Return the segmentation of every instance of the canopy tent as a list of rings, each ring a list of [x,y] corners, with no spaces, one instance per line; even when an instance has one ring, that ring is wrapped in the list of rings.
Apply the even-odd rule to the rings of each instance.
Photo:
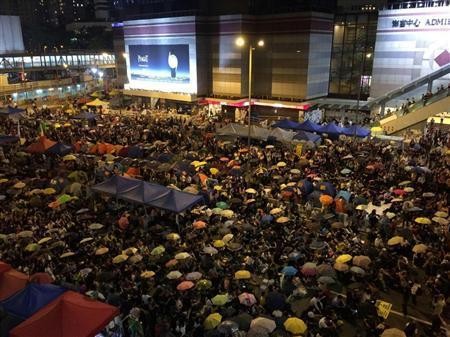
[[[222,128],[216,131],[218,136],[229,136],[236,137],[247,138],[249,133],[248,126],[244,126],[236,123],[231,123]],[[271,132],[267,129],[253,125],[251,125],[250,133],[250,137],[254,139],[263,140],[267,140]]]
[[[133,179],[115,175],[111,178],[92,187],[92,190],[96,192],[105,193],[119,197],[119,194],[127,192],[132,190],[136,188],[141,184],[140,180]]]
[[[19,137],[6,135],[0,135],[0,146],[12,143],[17,143],[15,142],[19,141]]]
[[[321,141],[321,137],[318,135],[310,132],[299,130],[293,138],[295,140],[299,140],[310,141],[314,143],[319,142]]]
[[[8,270],[0,271],[0,301],[1,301],[11,296],[25,287],[29,279],[28,275],[25,274],[13,269]]]
[[[276,128],[289,129],[299,129],[297,128],[301,125],[299,123],[288,119],[282,119],[284,120],[280,120],[273,124],[272,127]]]
[[[87,106],[104,106],[109,104],[109,103],[105,101],[101,101],[100,99],[96,98],[96,99],[90,102],[86,103]]]
[[[90,299],[72,291],[68,291],[54,301],[49,304],[10,332],[10,337],[35,337],[37,331],[45,332],[45,337],[93,337],[101,331],[113,318],[119,314],[119,311],[116,307]]]
[[[320,130],[321,126],[312,122],[308,120],[307,120],[298,125],[297,129],[300,130],[311,132],[317,132]]]
[[[320,133],[326,133],[328,136],[333,137],[337,137],[342,134],[343,134],[344,129],[338,126],[334,123],[330,123],[326,125],[321,127],[319,130]]]
[[[349,136],[364,137],[362,138],[369,136],[371,133],[372,132],[368,129],[361,127],[357,125],[353,125],[351,126],[343,129],[343,134]]]
[[[46,305],[54,300],[67,290],[62,287],[50,284],[36,284],[32,283],[22,290],[14,295],[0,302],[0,308],[5,311],[14,315],[22,319],[26,319],[30,317]]]
[[[44,136],[41,136],[37,142],[31,144],[26,148],[26,152],[33,153],[43,153],[56,144],[58,144],[56,142],[49,139]]]
[[[47,153],[58,155],[65,155],[71,153],[73,150],[72,146],[68,145],[59,142],[47,149]]]
[[[0,108],[0,116],[9,117],[20,114],[26,112],[26,109],[14,108],[10,106],[4,108]]]
[[[120,199],[130,202],[144,204],[150,206],[178,213],[182,212],[203,200],[202,196],[200,196],[175,190],[156,184],[146,182],[139,180],[118,176],[114,176],[108,180],[94,186],[92,189],[97,192],[101,192],[113,195]]]
[[[281,142],[288,142],[292,141],[296,133],[292,131],[283,130],[282,128],[277,127],[270,131],[269,138],[274,138],[278,141]]]
[[[79,119],[94,120],[96,117],[97,116],[93,113],[91,113],[84,111],[70,118],[75,119]]]

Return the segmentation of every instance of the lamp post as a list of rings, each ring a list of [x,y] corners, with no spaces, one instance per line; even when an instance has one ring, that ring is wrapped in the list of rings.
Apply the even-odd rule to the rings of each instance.
[[[248,146],[250,149],[251,139],[251,106],[252,86],[252,79],[253,57],[253,50],[255,49],[251,43],[249,43],[249,56],[248,79]],[[243,47],[245,44],[245,39],[242,37],[238,37],[235,42],[238,47]],[[263,47],[264,45],[264,40],[260,40],[256,43],[258,47]]]

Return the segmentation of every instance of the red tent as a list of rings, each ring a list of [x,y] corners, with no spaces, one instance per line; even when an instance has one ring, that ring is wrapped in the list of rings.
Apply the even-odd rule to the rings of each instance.
[[[49,139],[44,136],[43,136],[39,138],[38,142],[30,144],[26,149],[27,152],[32,153],[43,153],[49,148],[56,144],[57,143]]]
[[[4,262],[0,261],[0,274],[9,270],[12,268],[10,265]]]
[[[78,293],[72,291],[68,291],[36,313],[28,319],[10,331],[10,337],[34,337],[38,336],[55,337],[93,337],[103,329],[119,312],[118,308],[98,301],[93,300]]]
[[[29,279],[28,275],[17,271],[13,269],[11,269],[4,272],[0,272],[0,301],[5,299],[22,289],[27,285]]]

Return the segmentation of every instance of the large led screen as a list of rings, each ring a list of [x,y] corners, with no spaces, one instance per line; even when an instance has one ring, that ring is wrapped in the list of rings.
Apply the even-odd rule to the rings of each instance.
[[[179,44],[177,45],[129,45],[130,69],[130,77],[131,81],[142,81],[166,83],[176,83],[189,84],[190,80],[189,53],[189,44]]]

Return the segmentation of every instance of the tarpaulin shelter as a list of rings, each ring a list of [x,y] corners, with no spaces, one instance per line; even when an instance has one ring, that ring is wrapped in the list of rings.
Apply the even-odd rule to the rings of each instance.
[[[0,301],[1,301],[9,297],[19,291],[25,287],[29,279],[28,275],[25,274],[13,269],[5,270],[8,268],[5,266],[3,266],[3,271],[0,271]]]
[[[169,193],[165,194],[161,197],[150,202],[149,205],[158,208],[178,213],[182,212],[187,209],[200,202],[203,198],[202,196],[194,195],[190,193],[183,192],[174,190],[169,190]]]
[[[163,186],[146,182],[141,181],[138,187],[132,189],[125,192],[120,193],[120,198],[129,202],[139,203],[142,204],[146,204],[169,193],[169,189]]]
[[[217,130],[217,135],[222,136],[229,136],[242,137],[246,131],[246,129],[243,125],[234,123],[231,123]],[[248,135],[248,128],[247,130],[247,134],[244,135]]]
[[[292,138],[295,140],[297,140],[310,141],[314,143],[319,142],[321,141],[321,137],[319,135],[309,132],[301,130],[296,133],[296,135]]]
[[[0,308],[8,313],[10,313],[22,319],[26,319],[30,317],[39,310],[51,302],[64,293],[66,289],[62,287],[50,284],[29,284],[28,286],[14,295],[0,302]]]
[[[73,119],[80,119],[93,120],[97,117],[96,116],[94,113],[90,113],[85,111],[71,117]]]
[[[0,145],[10,144],[11,143],[15,143],[19,141],[19,137],[6,135],[0,135]]]
[[[308,120],[307,120],[302,123],[301,122],[297,128],[299,130],[301,130],[311,132],[318,132],[321,128],[321,126]]]
[[[0,116],[7,117],[11,117],[15,115],[18,115],[25,112],[26,111],[25,109],[10,107],[12,106],[7,106],[9,107],[1,108],[0,109]]]
[[[44,136],[41,136],[37,142],[31,144],[26,148],[26,152],[33,153],[43,153],[56,144],[56,142],[49,139]]]
[[[92,190],[96,192],[105,193],[118,197],[122,193],[130,191],[140,186],[141,181],[135,179],[127,178],[115,175],[111,178],[92,187]]]
[[[73,291],[68,291],[49,304],[34,315],[15,328],[10,333],[10,337],[34,337],[38,336],[53,337],[93,337],[101,331],[113,318],[119,314],[118,308],[86,297]]]
[[[58,155],[65,155],[70,153],[73,151],[73,147],[69,145],[67,145],[59,142],[47,149],[47,153]]]
[[[278,141],[281,142],[291,142],[294,137],[296,133],[292,131],[284,130],[282,128],[276,127],[278,128],[275,128],[270,131],[269,138],[273,138]]]
[[[338,137],[338,136],[343,134],[344,129],[338,126],[334,123],[330,123],[320,128],[319,132],[324,133],[331,137]]]
[[[101,101],[100,99],[96,98],[96,99],[90,102],[86,103],[87,106],[104,106],[109,104],[109,103],[105,101]]]
[[[357,125],[353,125],[351,126],[343,129],[343,134],[348,136],[365,137],[369,136],[371,133],[372,132],[368,129],[361,127]]]
[[[298,128],[300,125],[300,123],[288,119],[285,119],[278,121],[271,126],[275,128],[290,129],[298,129]]]

